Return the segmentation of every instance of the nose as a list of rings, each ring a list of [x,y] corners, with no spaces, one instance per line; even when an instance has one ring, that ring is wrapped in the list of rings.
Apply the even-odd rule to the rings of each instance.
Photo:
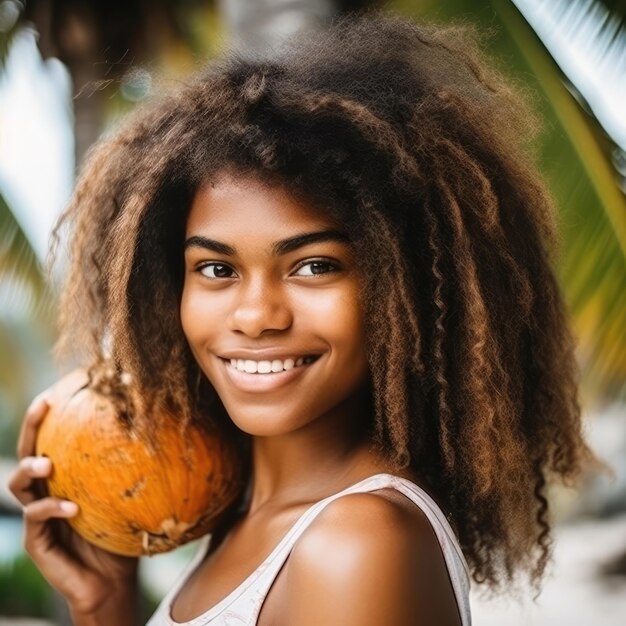
[[[257,337],[268,331],[282,331],[290,327],[293,321],[293,315],[286,295],[280,287],[265,281],[258,280],[241,286],[228,318],[228,323],[230,330],[243,333],[250,337]]]

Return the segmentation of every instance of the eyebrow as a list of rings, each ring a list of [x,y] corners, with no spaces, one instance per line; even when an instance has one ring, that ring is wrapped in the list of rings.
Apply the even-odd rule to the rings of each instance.
[[[185,241],[184,248],[186,250],[195,247],[199,247],[220,254],[232,256],[235,255],[235,249],[229,245],[201,236],[192,236]]]
[[[273,246],[273,252],[277,255],[282,255],[288,253],[297,249],[313,243],[333,241],[343,243],[348,243],[349,239],[344,233],[334,230],[326,230],[316,232],[306,233],[276,242]]]
[[[349,243],[349,238],[343,232],[333,230],[320,231],[302,234],[275,242],[272,247],[274,255],[283,255],[305,246],[315,243],[333,241],[344,243]],[[198,247],[206,249],[216,253],[231,256],[236,256],[236,250],[233,246],[208,238],[201,236],[192,236],[185,241],[184,249],[186,250],[192,247]]]

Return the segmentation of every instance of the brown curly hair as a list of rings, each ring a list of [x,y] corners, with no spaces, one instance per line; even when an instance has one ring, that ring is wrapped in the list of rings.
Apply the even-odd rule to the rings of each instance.
[[[530,142],[539,128],[522,94],[485,62],[476,34],[471,27],[416,25],[402,19],[374,14],[337,20],[325,33],[299,37],[268,56],[251,58],[232,53],[212,63],[187,83],[143,108],[91,152],[70,205],[56,229],[69,225],[72,233],[70,270],[62,296],[60,353],[67,347],[95,366],[112,360],[117,370],[129,373],[137,385],[136,403],[165,402],[182,418],[209,421],[235,437],[234,428],[190,353],[179,320],[185,222],[195,190],[224,169],[285,186],[294,196],[310,200],[344,224],[362,265],[372,396],[371,438],[398,468],[410,467],[426,482],[453,520],[474,579],[495,588],[525,571],[538,586],[551,552],[549,507],[545,487],[555,478],[570,482],[592,456],[582,438],[574,347],[563,302],[552,268],[557,241],[553,205],[534,165]]]

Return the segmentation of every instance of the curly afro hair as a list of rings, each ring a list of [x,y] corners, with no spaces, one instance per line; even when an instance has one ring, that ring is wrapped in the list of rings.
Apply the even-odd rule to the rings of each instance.
[[[92,150],[70,205],[56,228],[69,227],[72,235],[70,269],[62,296],[59,350],[79,348],[94,372],[105,362],[131,375],[136,391],[129,413],[144,414],[148,401],[167,404],[185,424],[192,419],[214,424],[239,440],[244,454],[248,440],[237,433],[191,355],[179,322],[185,221],[197,188],[226,170],[283,186],[296,197],[305,198],[343,223],[363,267],[363,302],[367,329],[372,403],[371,438],[397,468],[411,467],[424,481],[452,519],[475,580],[495,588],[524,572],[538,586],[551,553],[550,522],[546,486],[555,478],[570,482],[592,456],[582,437],[574,346],[562,297],[552,269],[557,242],[554,207],[533,162],[531,139],[539,129],[524,96],[485,61],[475,32],[466,26],[438,27],[375,14],[338,20],[323,33],[301,36],[265,57],[250,58],[233,52],[209,65],[181,87],[142,108]]]

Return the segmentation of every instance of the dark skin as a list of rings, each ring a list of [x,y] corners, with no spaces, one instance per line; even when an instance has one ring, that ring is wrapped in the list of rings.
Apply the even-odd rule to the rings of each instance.
[[[197,362],[218,393],[227,413],[239,428],[252,436],[252,492],[248,511],[216,537],[206,556],[172,603],[172,618],[181,622],[199,616],[226,596],[260,565],[302,513],[314,503],[376,473],[390,472],[419,483],[419,477],[394,470],[365,437],[363,424],[367,415],[368,368],[361,306],[359,264],[339,226],[322,213],[292,198],[283,188],[252,179],[236,178],[225,172],[218,179],[201,187],[193,202],[186,227],[185,278],[181,307],[182,327]],[[307,625],[377,626],[386,625],[457,626],[461,622],[437,538],[426,518],[412,501],[391,488],[374,492],[352,494],[333,501],[303,533],[269,591],[257,622],[260,626]],[[132,577],[134,565],[108,554],[83,565],[106,589],[121,577]],[[51,555],[42,543],[28,551],[50,582],[72,601],[50,562]],[[95,601],[95,590],[83,584],[82,594],[94,599],[92,611],[84,603],[76,624],[109,623]],[[44,497],[48,508],[27,526],[27,534],[48,528],[50,519],[61,515],[58,504]],[[28,492],[33,476],[30,461],[22,461],[11,486],[15,494]],[[39,416],[24,423],[29,443],[21,447],[21,457],[31,458]],[[120,599],[115,624],[128,623],[128,600]],[[77,576],[79,565],[68,558],[66,575]],[[54,545],[58,560],[68,543]]]

